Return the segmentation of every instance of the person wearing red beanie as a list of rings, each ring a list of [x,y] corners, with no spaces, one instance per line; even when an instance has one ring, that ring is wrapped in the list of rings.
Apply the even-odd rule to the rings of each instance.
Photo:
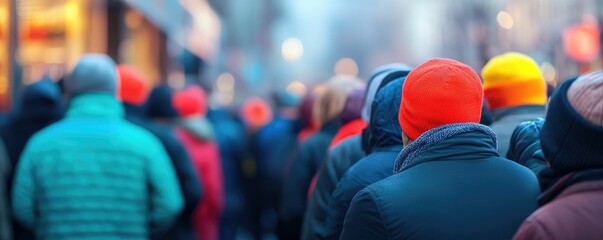
[[[178,123],[176,131],[176,135],[191,157],[195,169],[200,178],[200,184],[202,184],[204,190],[204,194],[193,214],[193,225],[197,234],[197,239],[202,239],[215,240],[219,239],[219,225],[224,207],[224,184],[222,166],[218,147],[214,140],[213,125],[204,117],[207,111],[206,96],[205,91],[201,88],[197,86],[191,86],[181,91],[175,93],[172,99],[173,106],[182,118]]]
[[[146,114],[146,103],[147,99],[150,94],[150,87],[148,82],[140,72],[133,67],[124,65],[117,65],[117,72],[119,77],[118,94],[124,107],[126,120],[148,130],[158,138],[166,150],[175,169],[178,180],[185,200],[184,209],[176,221],[170,228],[165,231],[156,233],[150,237],[155,240],[168,239],[195,239],[195,232],[193,228],[191,217],[202,195],[202,186],[195,171],[189,155],[174,134],[174,127],[166,121],[159,123],[152,121]]]
[[[402,88],[402,97],[398,117],[404,137],[404,148],[395,159],[394,175],[369,186],[355,195],[346,214],[341,239],[510,239],[524,219],[536,209],[536,199],[540,191],[536,177],[530,170],[512,161],[499,157],[496,151],[497,140],[493,130],[479,123],[481,113],[483,92],[480,78],[470,67],[454,60],[435,58],[422,64],[410,72]]]

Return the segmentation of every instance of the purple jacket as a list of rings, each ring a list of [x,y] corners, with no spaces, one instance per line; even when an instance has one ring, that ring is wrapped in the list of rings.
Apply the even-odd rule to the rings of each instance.
[[[579,239],[583,240],[592,239],[603,239],[603,221],[600,220],[603,216],[603,199],[603,180],[589,181],[585,181],[573,184],[568,186],[567,182],[571,181],[572,176],[570,174],[563,177],[550,188],[541,196],[541,200],[551,196],[552,199],[542,207],[532,214],[522,225],[514,237],[516,240],[527,239],[533,240],[538,239]]]

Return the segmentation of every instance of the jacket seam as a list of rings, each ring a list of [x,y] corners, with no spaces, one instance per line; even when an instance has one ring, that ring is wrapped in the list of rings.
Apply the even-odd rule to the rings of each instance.
[[[387,235],[387,239],[392,239],[389,230],[388,226],[386,226],[386,223],[384,218],[383,217],[384,215],[379,205],[378,201],[379,201],[374,195],[374,193],[372,189],[367,187],[368,192],[373,200],[374,203],[379,213],[379,216],[381,220],[381,224],[382,224]]]

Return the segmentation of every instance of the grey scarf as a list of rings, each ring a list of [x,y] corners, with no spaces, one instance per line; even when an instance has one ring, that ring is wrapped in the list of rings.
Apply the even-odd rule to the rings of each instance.
[[[435,145],[447,139],[457,135],[477,131],[482,132],[491,137],[496,147],[497,145],[497,139],[495,133],[488,127],[484,125],[473,123],[458,123],[454,124],[450,124],[441,126],[430,130],[424,133],[418,138],[403,149],[397,156],[394,167],[394,174],[398,173],[406,169],[419,155]]]

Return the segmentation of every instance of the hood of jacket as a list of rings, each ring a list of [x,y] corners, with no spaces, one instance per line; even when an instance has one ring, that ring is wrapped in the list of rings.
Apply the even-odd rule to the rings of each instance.
[[[20,99],[17,103],[12,118],[19,119],[19,121],[26,119],[42,119],[57,120],[63,115],[63,107],[62,96],[58,85],[45,76],[43,79],[25,88]]]
[[[118,101],[114,95],[105,93],[86,93],[84,94],[80,94],[75,96],[70,100],[68,109],[66,115],[67,118],[94,118],[117,119],[124,117],[124,106]]]
[[[374,71],[372,75],[367,83],[364,98],[364,102],[361,111],[361,116],[366,122],[370,122],[371,112],[371,105],[378,91],[384,86],[388,83],[398,78],[407,76],[411,70],[411,68],[405,65],[386,65],[391,67],[386,68],[385,66]]]
[[[207,118],[199,116],[193,116],[195,117],[190,117],[179,119],[177,122],[178,125],[187,132],[199,140],[214,140],[214,132],[213,127],[211,123]]]
[[[398,114],[400,106],[402,93],[402,86],[406,77],[402,77],[390,82],[378,91],[372,103],[371,118],[369,125],[369,130],[370,134],[369,141],[369,149],[371,152],[377,149],[393,146],[403,146],[402,135],[402,130],[398,122]]]

